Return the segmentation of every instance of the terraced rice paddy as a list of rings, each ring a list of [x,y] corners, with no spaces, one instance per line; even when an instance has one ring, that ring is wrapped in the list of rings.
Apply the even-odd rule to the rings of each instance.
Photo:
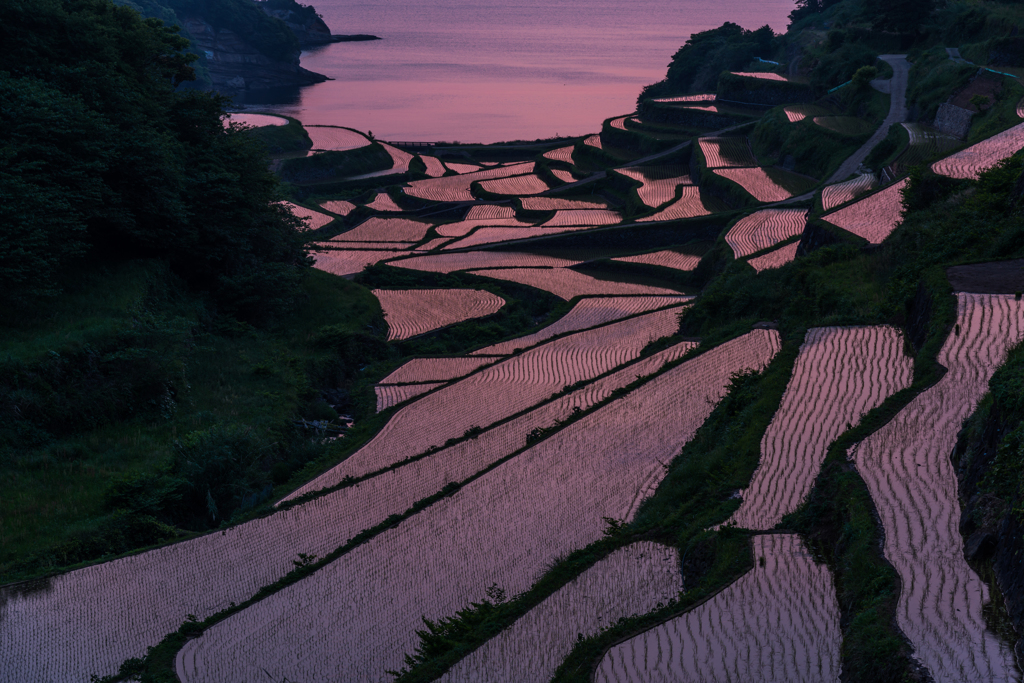
[[[377,401],[376,409],[378,413],[389,408],[402,403],[425,393],[431,390],[444,385],[444,381],[436,383],[427,383],[396,385],[379,385],[374,387]]]
[[[826,221],[863,238],[872,244],[879,244],[887,238],[900,222],[903,208],[902,191],[907,183],[905,179],[881,191],[868,196],[822,217]]]
[[[571,270],[565,269],[510,268],[470,271],[477,275],[515,282],[550,292],[563,299],[568,300],[578,296],[621,295],[679,295],[675,291],[652,286],[601,280]]]
[[[550,171],[556,178],[564,183],[571,183],[576,182],[576,178],[572,174],[571,172],[566,170],[560,169],[550,169]]]
[[[616,172],[641,183],[641,187],[637,191],[639,197],[644,204],[653,208],[661,206],[675,199],[677,185],[692,185],[687,166],[639,166],[616,169]]]
[[[624,257],[618,257],[611,260],[632,263],[636,263],[659,266],[684,271],[693,271],[700,262],[700,257],[669,250],[656,252]]]
[[[377,211],[392,212],[401,212],[404,210],[385,192],[379,192],[373,201],[366,205],[366,207]]]
[[[543,157],[551,160],[560,161],[570,164],[574,164],[572,156],[575,147],[571,145],[569,146],[560,148],[544,153]]]
[[[548,185],[535,174],[516,176],[482,181],[480,185],[481,189],[487,192],[495,194],[516,196],[533,195],[549,190]]]
[[[505,219],[514,219],[516,216],[514,207],[509,206],[487,205],[471,206],[465,217],[465,220]]]
[[[535,226],[534,223],[519,220],[515,218],[491,218],[493,219],[469,220],[465,220],[437,226],[437,233],[445,237],[462,237],[482,227],[527,228]]]
[[[319,242],[314,242],[311,246],[318,249],[357,249],[380,250],[406,250],[411,248],[416,242],[353,242],[341,240],[333,237],[331,241]]]
[[[749,259],[747,263],[753,267],[757,272],[761,272],[772,269],[779,268],[795,260],[800,242],[793,242],[792,244],[786,245],[761,256]]]
[[[735,137],[709,137],[699,138],[698,143],[703,154],[709,169],[722,168],[748,167],[757,166],[757,161],[750,149],[746,137],[733,136]]]
[[[179,672],[188,683],[203,681],[226,683],[252,679],[264,670],[276,679],[387,681],[385,670],[401,667],[402,653],[412,651],[421,615],[434,620],[484,598],[487,586],[497,584],[513,595],[526,589],[552,559],[601,538],[605,527],[602,517],[628,519],[664,473],[660,463],[674,456],[689,439],[725,393],[731,373],[766,364],[778,349],[778,336],[760,329],[670,370],[618,400],[586,416],[431,506],[311,575],[207,630],[203,636],[188,643],[179,657]],[[424,575],[431,577],[434,590],[424,594],[421,590]]]
[[[557,210],[553,217],[541,225],[541,227],[589,226],[612,225],[621,222],[622,218],[618,212],[605,209],[590,209],[588,210]]]
[[[716,100],[717,96],[715,93],[709,93],[705,94],[701,94],[687,95],[674,97],[654,99],[654,102],[662,103],[685,102],[712,102]]]
[[[591,135],[584,140],[584,144],[598,149],[602,149],[602,143],[600,135]]]
[[[778,81],[787,81],[787,79],[779,74],[767,72],[730,72],[734,75],[744,77]]]
[[[552,197],[525,197],[521,199],[522,209],[530,211],[569,210],[602,209],[607,209],[607,204],[604,199],[584,200],[567,199]]]
[[[224,119],[224,126],[227,127],[231,124],[239,124],[245,126],[257,127],[272,126],[284,126],[289,124],[288,119],[282,117],[270,115],[249,113],[229,113]]]
[[[460,322],[493,314],[505,305],[504,299],[488,291],[465,289],[438,289],[434,290],[372,290],[380,302],[389,329],[388,340],[406,339]]]
[[[348,250],[342,251],[341,250],[310,252],[314,259],[314,267],[325,272],[344,277],[359,273],[366,267],[397,256],[396,251]]]
[[[505,681],[549,681],[580,635],[587,638],[622,618],[648,612],[676,597],[682,588],[678,551],[655,543],[642,542],[617,550],[552,595],[486,644],[455,665],[450,671],[438,680],[442,683],[497,683]]]
[[[440,447],[449,439],[462,437],[469,428],[484,428],[530,407],[577,382],[591,379],[635,359],[650,342],[673,333],[678,326],[678,311],[666,309],[560,338],[488,367],[458,382],[429,395],[399,411],[368,444],[340,464],[288,496],[286,500],[339,483],[346,475],[359,476],[393,465],[436,446]]]
[[[381,380],[379,384],[399,384],[438,381],[450,381],[467,375],[480,368],[493,362],[493,358],[477,356],[462,357],[418,358],[409,361]]]
[[[556,336],[589,328],[623,318],[679,304],[691,300],[686,296],[622,296],[620,297],[598,297],[582,299],[564,316],[556,322],[533,334],[520,337],[483,348],[472,353],[486,355],[508,355],[519,349],[527,349]]]
[[[699,188],[694,185],[680,187],[680,198],[662,210],[650,216],[637,219],[637,222],[647,222],[677,220],[707,215],[711,213],[701,198]]]
[[[203,619],[233,602],[240,603],[294,568],[292,561],[299,552],[324,556],[357,534],[404,510],[452,481],[461,481],[527,444],[525,435],[537,425],[552,424],[569,416],[575,407],[585,409],[611,396],[612,392],[684,355],[696,344],[685,342],[619,370],[568,395],[430,457],[276,514],[191,540],[65,574],[48,581],[47,591],[5,590],[0,606],[5,628],[0,630],[0,652],[9,653],[14,642],[20,654],[19,668],[4,670],[14,681],[83,679],[91,672],[113,672],[124,658],[143,655],[147,647],[178,627],[189,613]]]
[[[804,107],[797,105],[785,107],[784,111],[790,123],[796,123],[801,121],[808,117],[808,115]]]
[[[1018,103],[1016,111],[1018,118],[1024,118],[1024,99],[1023,99]]]
[[[347,242],[367,242],[371,241],[392,242],[417,242],[423,239],[430,228],[430,224],[404,218],[385,218],[371,217],[353,229],[335,237],[330,241]]]
[[[628,117],[620,117],[610,120],[609,124],[612,128],[620,130],[626,130],[625,122]]]
[[[482,170],[481,166],[472,164],[449,162],[445,162],[445,166],[452,171],[459,174],[472,173]]]
[[[774,179],[762,168],[721,168],[713,172],[736,183],[760,202],[772,202],[781,201],[789,198],[794,195]]]
[[[706,683],[731,683],[737,681],[757,681],[761,683],[828,683],[839,681],[841,633],[838,602],[828,568],[815,563],[798,535],[770,534],[752,538],[756,566],[728,588],[686,614],[612,648],[601,661],[594,679],[596,683],[695,681]]]
[[[410,163],[415,156],[404,151],[383,143],[381,143],[386,152],[391,156],[393,163],[392,169],[364,175],[359,177],[371,177],[383,175],[408,172]]]
[[[492,252],[481,251],[453,254],[440,254],[415,257],[394,262],[392,266],[430,272],[445,273],[486,268],[565,268],[579,263],[579,261],[534,254],[510,252]]]
[[[341,216],[346,216],[357,207],[356,205],[350,202],[342,200],[334,200],[320,203],[321,208]]]
[[[884,528],[884,553],[903,580],[896,616],[898,625],[914,647],[916,658],[927,668],[935,681],[1018,681],[1012,648],[987,630],[981,608],[991,599],[986,585],[967,564],[959,525],[961,513],[957,490],[957,480],[950,458],[961,426],[987,391],[989,379],[1005,358],[1010,347],[1024,338],[1024,305],[1011,295],[962,294],[958,294],[958,334],[951,332],[936,360],[949,370],[938,383],[915,398],[893,420],[852,449],[850,456],[868,487]]]
[[[528,173],[532,173],[534,168],[533,161],[471,172],[465,172],[461,175],[415,181],[403,190],[409,195],[432,201],[445,202],[467,202],[476,200],[469,188],[473,182],[483,181]]]
[[[415,248],[414,251],[421,252],[430,251],[439,248],[450,241],[450,239],[445,237],[440,237],[428,241],[420,246]]]
[[[305,226],[304,230],[315,230],[325,226],[335,220],[334,216],[318,212],[288,201],[284,201],[279,203],[295,216],[303,220]]]
[[[807,209],[764,209],[742,218],[729,230],[724,239],[732,249],[735,258],[741,258],[763,250],[802,233],[806,224]]]
[[[427,155],[420,155],[420,158],[426,166],[426,174],[431,177],[434,178],[443,176],[447,171],[447,170],[441,161],[435,157]]]
[[[904,338],[897,329],[885,326],[813,328],[807,332],[781,403],[761,441],[761,460],[743,497],[741,505],[728,522],[747,529],[766,530],[774,528],[786,514],[792,513],[810,492],[830,445],[841,433],[858,424],[863,416],[893,394],[910,386],[913,379],[913,359],[903,354]]]
[[[876,180],[873,174],[863,174],[857,177],[847,181],[827,186],[822,189],[821,202],[824,211],[829,211],[854,199],[859,195],[869,191],[875,187]]]
[[[371,144],[370,140],[363,134],[346,128],[310,125],[304,127],[312,142],[312,151],[343,151],[365,147]]]
[[[1011,156],[1024,147],[1024,124],[1019,124],[937,162],[930,167],[937,174],[960,179],[977,178],[980,173],[991,168],[1001,160]]]
[[[524,239],[549,236],[566,232],[573,232],[591,229],[595,226],[567,226],[563,227],[483,227],[476,229],[473,233],[466,237],[446,246],[445,249],[460,249]]]

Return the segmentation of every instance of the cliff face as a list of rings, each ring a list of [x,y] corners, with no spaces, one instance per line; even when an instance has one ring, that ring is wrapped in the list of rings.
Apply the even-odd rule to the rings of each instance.
[[[216,29],[201,16],[191,15],[181,18],[181,22],[188,36],[192,38],[204,62],[214,89],[226,93],[283,86],[301,86],[327,81],[327,77],[305,69],[299,65],[299,52],[297,51],[287,59],[272,59],[258,51],[256,47],[233,31],[224,28]]]
[[[311,47],[339,41],[338,37],[332,36],[331,31],[324,21],[318,16],[304,17],[293,11],[287,10],[263,8],[267,14],[280,20],[294,33],[302,47]]]

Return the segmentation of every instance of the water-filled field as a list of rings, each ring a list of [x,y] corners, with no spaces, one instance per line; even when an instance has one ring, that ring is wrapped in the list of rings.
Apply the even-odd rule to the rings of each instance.
[[[908,181],[902,180],[887,188],[856,201],[834,212],[822,216],[824,220],[865,239],[871,244],[879,244],[885,240],[899,224],[903,207],[902,191]]]
[[[685,271],[691,271],[695,269],[700,261],[700,257],[679,252],[667,250],[633,256],[619,257],[613,260],[631,263],[639,263],[651,265],[655,265]]]
[[[992,167],[998,162],[1014,154],[1024,148],[1024,123],[997,134],[935,163],[931,167],[935,173],[955,178],[977,178],[980,173]]]
[[[854,199],[859,195],[869,191],[877,184],[873,174],[863,174],[853,179],[822,188],[821,197],[822,208],[826,211],[831,210]]]
[[[725,241],[731,247],[736,258],[747,256],[766,249],[801,233],[805,227],[807,211],[799,209],[763,209],[743,218],[736,223],[725,236]]]
[[[682,587],[678,551],[651,542],[641,542],[614,552],[550,597],[485,645],[460,662],[439,680],[445,683],[476,683],[508,681],[548,681],[581,635],[587,637],[625,617],[648,612],[676,597]]]
[[[780,201],[790,198],[793,194],[772,177],[762,168],[722,168],[714,170],[714,173],[734,182],[740,186],[756,199],[761,202],[773,202]]]
[[[885,530],[885,555],[899,573],[903,585],[895,618],[915,649],[915,654],[938,681],[982,680],[991,681],[1019,681],[1012,649],[988,629],[982,608],[991,598],[987,586],[966,562],[959,525],[961,515],[956,476],[949,456],[956,442],[959,429],[986,392],[988,380],[1003,361],[1009,349],[1024,338],[1024,304],[1010,295],[959,294],[957,324],[937,358],[949,370],[938,383],[918,396],[889,423],[853,448],[849,456],[864,478]]]
[[[758,257],[752,258],[746,262],[759,272],[779,268],[793,261],[796,257],[799,245],[795,241],[794,243],[780,247],[768,253]]]
[[[485,596],[486,587],[496,584],[513,595],[527,588],[544,566],[558,556],[601,537],[604,517],[628,519],[665,473],[659,462],[684,445],[723,394],[731,373],[765,365],[778,350],[778,334],[761,330],[748,334],[673,369],[510,460],[392,530],[386,531],[318,572],[222,622],[185,646],[180,657],[184,681],[246,681],[263,670],[276,677],[384,681],[384,670],[399,668],[402,653],[411,649],[422,615],[434,620]],[[428,594],[419,590],[426,577],[443,577]],[[527,541],[533,550],[527,555],[518,551]]]
[[[602,661],[594,678],[598,683],[690,680],[721,683],[751,679],[768,683],[834,683],[840,680],[840,642],[839,607],[829,569],[815,562],[798,535],[770,534],[753,538],[753,553],[758,562],[752,570],[727,589],[685,615],[612,648]]]
[[[373,290],[374,294],[380,301],[388,327],[388,340],[405,339],[466,320],[487,316],[496,312],[506,303],[500,296],[481,290],[441,289],[437,290]]]
[[[727,523],[750,529],[769,530],[776,526],[785,515],[793,512],[809,493],[831,442],[891,395],[910,386],[913,374],[912,359],[903,353],[904,339],[896,329],[887,327],[846,328],[834,327],[809,329],[802,345],[782,402],[762,440],[761,461],[747,489],[742,494],[742,504]]]

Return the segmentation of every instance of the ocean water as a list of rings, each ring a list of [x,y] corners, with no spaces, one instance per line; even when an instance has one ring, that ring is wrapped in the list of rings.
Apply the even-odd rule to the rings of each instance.
[[[302,65],[335,80],[305,88],[280,91],[242,100],[246,106],[293,115],[305,123],[343,125],[373,132],[380,140],[495,142],[597,133],[604,118],[633,111],[637,94],[644,85],[662,79],[671,57],[690,35],[732,21],[750,30],[768,24],[777,32],[784,31],[794,0],[561,0],[539,1],[466,0],[462,2],[427,0],[302,0],[314,4],[334,34],[368,33],[382,37],[381,41],[334,44],[303,52]]]

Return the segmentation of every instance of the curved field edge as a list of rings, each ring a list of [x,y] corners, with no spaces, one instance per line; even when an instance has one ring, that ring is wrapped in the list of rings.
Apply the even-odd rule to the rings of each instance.
[[[824,560],[832,573],[840,603],[843,638],[842,665],[843,681],[918,680],[921,670],[913,658],[909,642],[896,625],[895,612],[901,585],[895,570],[882,555],[882,529],[874,504],[860,475],[846,463],[846,449],[882,427],[919,394],[938,381],[945,372],[935,359],[955,320],[955,300],[941,270],[935,269],[926,274],[923,287],[932,313],[928,321],[928,335],[915,356],[914,385],[888,398],[882,405],[866,414],[856,428],[846,431],[831,446],[808,500],[794,513],[785,518],[779,527],[802,534],[815,554]],[[589,683],[602,658],[612,647],[694,608],[728,586],[738,576],[724,569],[725,561],[715,556],[715,586],[699,585],[695,590],[703,590],[701,597],[691,602],[684,599],[675,605],[621,623],[595,637],[580,641],[553,678],[556,683]],[[716,425],[717,410],[683,453],[696,446],[707,429],[707,438],[728,448],[735,435],[728,420]],[[723,533],[751,535],[728,528],[718,532],[719,543]],[[776,362],[788,351],[786,343]],[[760,437],[768,427],[767,421],[760,429]],[[715,537],[715,532],[707,532],[705,539]],[[738,569],[735,561],[728,567]]]
[[[396,681],[403,683],[418,683],[433,680],[599,560],[619,548],[641,540],[653,540],[679,549],[691,559],[684,562],[684,582],[697,581],[696,586],[654,613],[625,619],[578,644],[567,662],[572,662],[580,648],[636,629],[635,624],[644,623],[643,629],[683,613],[728,586],[752,566],[747,532],[731,529],[708,533],[705,528],[726,520],[738,504],[731,492],[748,484],[758,463],[760,440],[780,402],[799,348],[799,340],[783,340],[782,348],[763,373],[750,372],[734,375],[728,393],[694,437],[668,467],[668,474],[652,497],[642,504],[633,522],[627,524],[608,519],[604,539],[573,553],[553,566],[530,590],[505,604],[479,603],[421,634],[421,645]],[[670,367],[712,350],[741,334],[735,334],[715,346],[697,347]],[[742,428],[730,431],[727,445],[718,438],[726,423],[742,420]],[[587,664],[585,680],[590,680],[591,664]],[[562,680],[563,664],[554,680]]]
[[[142,680],[164,683],[176,683],[175,662],[178,653],[188,640],[199,636],[207,629],[236,613],[293,584],[433,504],[454,494],[467,484],[476,480],[578,420],[603,407],[699,354],[698,347],[677,360],[665,364],[657,372],[638,378],[633,382],[613,392],[609,397],[543,430],[539,437],[461,481],[448,484],[439,491],[416,502],[401,514],[393,514],[381,523],[362,531],[344,544],[321,558],[313,556],[300,556],[294,563],[296,568],[280,579],[260,589],[250,598],[201,620],[189,620],[155,646],[149,648],[146,657],[127,659],[121,666],[118,673],[96,678],[97,683],[112,683],[116,681],[133,680],[131,676],[142,676]],[[670,337],[649,344],[637,363],[680,340]],[[554,588],[554,590],[620,546],[616,544]],[[376,472],[356,480],[346,481],[334,488],[343,488],[382,472]],[[308,498],[288,500],[289,506],[300,504]],[[329,490],[310,493],[309,498],[318,497]],[[558,395],[569,392],[579,387],[572,385]],[[458,441],[474,438],[477,434],[468,434]],[[406,460],[387,469],[393,469],[410,462]],[[429,452],[413,458],[429,457]],[[620,370],[629,364],[610,371]]]

